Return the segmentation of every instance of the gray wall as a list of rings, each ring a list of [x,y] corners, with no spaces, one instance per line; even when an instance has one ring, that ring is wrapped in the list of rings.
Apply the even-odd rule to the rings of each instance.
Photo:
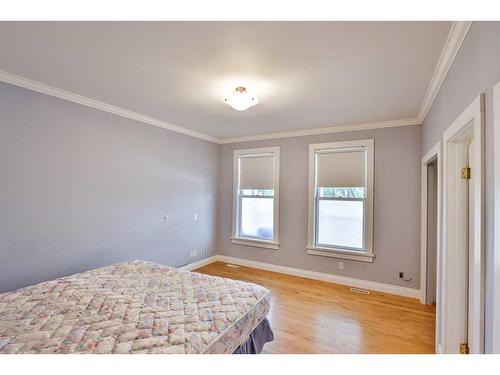
[[[0,83],[0,291],[10,290],[45,280],[125,260],[142,259],[178,266],[194,260],[189,257],[190,250],[198,249],[198,259],[214,252],[267,262],[417,288],[419,284],[419,221],[421,128],[417,126],[294,138],[220,146],[9,85]],[[376,258],[373,264],[344,260],[345,270],[338,270],[338,259],[307,255],[305,249],[307,238],[307,208],[308,144],[314,142],[375,138],[375,220],[374,249]],[[263,146],[281,145],[280,240],[282,244],[278,252],[230,244],[232,208],[232,149]],[[414,280],[407,284],[397,278],[398,271],[403,271]],[[193,221],[195,211],[200,220]],[[165,224],[163,215],[170,216]]]
[[[45,280],[125,260],[142,259],[177,266],[190,262],[189,250],[198,249],[198,258],[203,257],[205,248],[212,254],[215,249],[217,170],[218,146],[214,144],[144,124],[5,84],[0,84],[0,292],[14,289]],[[195,222],[192,215],[196,212],[199,219]],[[165,223],[163,218],[167,214],[170,219]]]
[[[222,145],[220,153],[219,170],[219,215],[218,250],[220,254],[281,265],[415,288],[419,288],[420,240],[420,188],[421,126],[404,127],[271,140]],[[308,145],[312,143],[364,139],[374,138],[375,142],[374,233],[374,252],[376,257],[374,263],[366,263],[306,254],[308,206]],[[280,250],[272,250],[232,244],[230,240],[232,215],[233,149],[280,146]],[[401,281],[398,277],[398,271],[404,271],[406,277],[413,277],[411,282]],[[339,270],[338,261],[344,262],[344,270]]]
[[[491,303],[493,296],[492,290],[493,280],[493,193],[494,189],[493,182],[493,88],[500,79],[500,22],[474,22],[471,27],[438,94],[424,123],[423,132],[423,142],[422,155],[441,139],[443,133],[466,107],[482,92],[486,94],[486,191],[486,232],[487,272],[486,291],[487,295],[486,306],[486,350],[491,351],[492,309]]]

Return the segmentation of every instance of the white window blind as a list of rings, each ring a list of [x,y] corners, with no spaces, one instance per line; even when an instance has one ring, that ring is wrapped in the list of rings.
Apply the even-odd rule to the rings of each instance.
[[[365,148],[350,150],[340,150],[336,151],[328,150],[317,152],[317,187],[360,187],[365,186],[366,174],[365,172],[366,156]]]
[[[274,189],[274,161],[275,155],[257,155],[255,156],[243,156],[239,158],[240,185],[240,189]]]

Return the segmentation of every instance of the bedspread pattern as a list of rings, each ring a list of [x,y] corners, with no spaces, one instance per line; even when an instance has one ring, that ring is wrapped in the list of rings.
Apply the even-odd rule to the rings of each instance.
[[[0,353],[231,353],[251,331],[268,314],[270,294],[267,289],[253,284],[181,270],[148,262],[136,261],[118,264],[42,283],[12,292],[0,294]]]

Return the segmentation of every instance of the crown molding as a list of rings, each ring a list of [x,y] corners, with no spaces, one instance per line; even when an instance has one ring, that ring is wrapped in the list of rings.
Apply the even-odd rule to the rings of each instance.
[[[246,136],[234,138],[219,139],[219,144],[224,144],[273,139],[294,137],[309,136],[313,135],[334,133],[354,131],[367,130],[396,127],[407,126],[421,125],[422,123],[418,118],[406,119],[389,121],[365,123],[351,124],[341,125],[326,127],[283,132],[270,133],[251,136]]]
[[[150,125],[158,127],[182,134],[211,142],[218,143],[217,138],[172,124],[125,109],[83,96],[39,82],[0,70],[0,82],[3,82],[65,100],[95,109],[107,112],[116,115],[138,121]]]
[[[459,51],[473,21],[455,21],[452,25],[445,44],[428,87],[427,91],[422,102],[417,118],[423,123],[445,79],[448,72],[451,67],[458,52]]]

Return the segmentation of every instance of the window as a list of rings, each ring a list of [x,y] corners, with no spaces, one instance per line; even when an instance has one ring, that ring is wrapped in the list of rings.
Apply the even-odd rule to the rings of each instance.
[[[372,247],[373,223],[373,140],[339,142],[310,145],[309,164],[309,215],[308,254],[343,258],[371,262],[374,256]]]
[[[234,155],[234,181],[233,230],[232,243],[276,249],[279,245],[278,238],[278,209],[279,161],[279,147],[245,150],[235,150]]]

